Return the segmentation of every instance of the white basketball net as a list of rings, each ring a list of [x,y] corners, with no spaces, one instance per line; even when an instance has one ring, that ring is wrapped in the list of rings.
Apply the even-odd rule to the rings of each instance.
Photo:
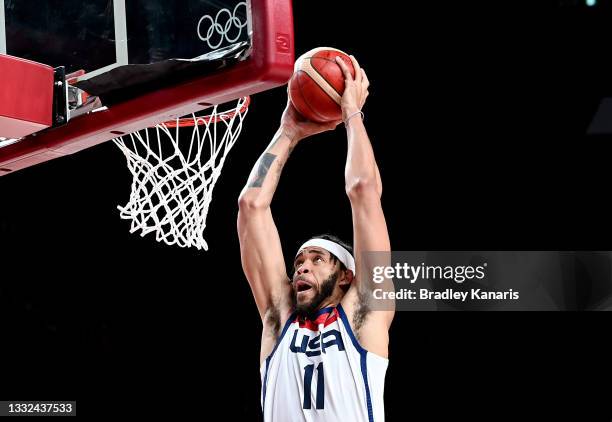
[[[235,143],[242,129],[242,124],[248,110],[249,97],[239,99],[235,108],[222,113],[215,107],[209,116],[195,116],[161,124],[138,132],[113,139],[126,157],[128,167],[133,176],[130,199],[125,206],[118,206],[121,218],[131,220],[130,233],[141,231],[141,237],[154,231],[157,241],[172,245],[208,250],[203,234],[214,187],[220,175],[227,155]]]

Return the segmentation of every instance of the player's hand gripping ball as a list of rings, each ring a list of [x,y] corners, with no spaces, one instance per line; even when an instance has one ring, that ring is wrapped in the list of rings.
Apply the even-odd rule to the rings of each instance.
[[[355,70],[350,57],[345,53],[336,49],[325,47],[321,47],[312,50],[302,55],[296,60],[292,77],[289,83],[289,96],[292,103],[298,112],[307,119],[316,122],[325,122],[338,121],[342,119],[341,100],[345,85],[345,79],[341,68],[336,62],[336,56],[340,57],[348,67],[353,77],[355,77]]]

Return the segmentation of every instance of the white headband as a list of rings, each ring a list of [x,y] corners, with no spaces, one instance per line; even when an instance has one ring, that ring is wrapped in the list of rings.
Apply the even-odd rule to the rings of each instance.
[[[316,238],[317,239],[312,239],[306,242],[300,247],[296,256],[305,248],[314,246],[323,248],[334,255],[344,264],[346,268],[350,270],[355,274],[355,261],[353,257],[350,252],[340,245],[334,242],[328,240]]]

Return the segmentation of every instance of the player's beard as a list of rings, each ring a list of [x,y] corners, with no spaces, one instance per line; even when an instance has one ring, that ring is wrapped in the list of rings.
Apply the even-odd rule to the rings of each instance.
[[[302,303],[298,303],[297,298],[297,289],[294,293],[294,298],[296,305],[296,314],[300,316],[308,316],[318,309],[322,302],[333,294],[339,273],[337,270],[321,283],[318,293],[308,302]]]

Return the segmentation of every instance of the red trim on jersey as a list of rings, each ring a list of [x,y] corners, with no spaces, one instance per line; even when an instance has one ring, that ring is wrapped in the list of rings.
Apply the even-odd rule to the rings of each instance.
[[[306,328],[312,331],[319,331],[319,325],[324,323],[324,327],[326,327],[337,320],[339,317],[338,309],[334,308],[330,313],[322,314],[317,317],[313,322],[313,320],[301,319],[298,315],[293,322],[299,322],[299,328]]]

